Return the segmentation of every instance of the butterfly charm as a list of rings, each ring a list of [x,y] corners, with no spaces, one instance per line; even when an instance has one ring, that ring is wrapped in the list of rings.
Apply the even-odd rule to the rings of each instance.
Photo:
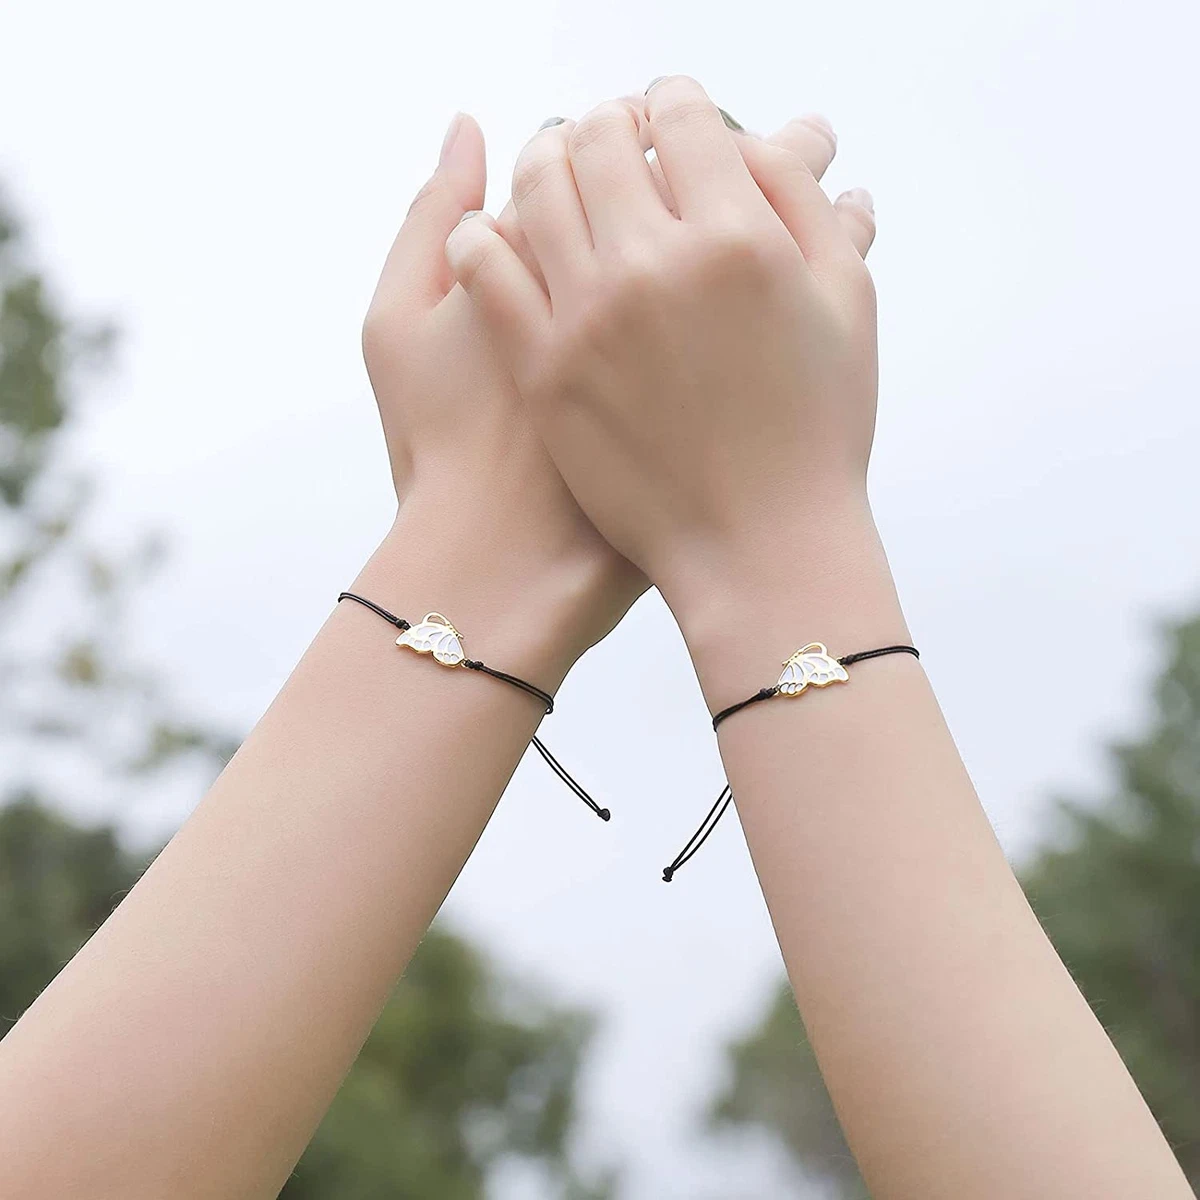
[[[462,636],[449,620],[439,613],[428,613],[418,624],[402,632],[395,644],[399,647],[407,646],[420,653],[431,653],[436,661],[443,665],[453,667],[462,663],[466,657],[462,644]]]
[[[777,685],[780,694],[791,696],[798,695],[809,686],[824,687],[836,682],[850,680],[847,671],[840,663],[829,655],[823,643],[810,643],[797,651],[786,660]]]

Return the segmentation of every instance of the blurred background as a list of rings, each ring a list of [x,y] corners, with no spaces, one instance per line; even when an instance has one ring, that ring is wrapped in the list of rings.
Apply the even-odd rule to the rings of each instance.
[[[502,207],[514,153],[546,116],[571,115],[666,72],[690,72],[747,127],[767,133],[797,113],[824,111],[841,135],[830,190],[866,184],[876,196],[883,380],[872,494],[913,630],[988,811],[1057,946],[1120,1048],[1194,1182],[1200,1182],[1200,358],[1197,346],[1197,6],[1179,0],[782,4],[392,4],[5,0],[0,9],[0,1033],[9,1026],[131,884],[262,710],[390,520],[390,479],[358,346],[358,328],[383,255],[457,108],[476,114],[489,138],[491,211]],[[601,829],[536,760],[526,762],[284,1196],[328,1200],[507,1197],[736,1200],[864,1195],[805,1043],[743,841],[731,818],[670,889],[658,876],[723,783],[715,746],[682,644],[660,600],[649,595],[564,685],[551,743],[615,816]]]

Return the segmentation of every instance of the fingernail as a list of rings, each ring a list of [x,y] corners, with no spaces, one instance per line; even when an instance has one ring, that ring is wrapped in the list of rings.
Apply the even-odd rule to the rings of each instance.
[[[739,122],[730,114],[722,108],[717,108],[728,128],[737,132],[744,132],[744,126]]]
[[[668,78],[666,75],[661,75],[652,79],[646,87],[645,92],[647,95],[654,87]]]
[[[845,197],[873,214],[875,210],[873,198],[870,192],[863,188],[855,188],[845,192]]]
[[[439,155],[439,165],[444,164],[456,139],[462,123],[463,115],[461,112],[455,114],[446,132]]]
[[[561,117],[551,117],[541,123],[537,131],[545,130],[565,123],[565,118]]]
[[[460,224],[470,218],[473,218],[482,215],[482,210],[471,210],[464,213],[460,219]]]

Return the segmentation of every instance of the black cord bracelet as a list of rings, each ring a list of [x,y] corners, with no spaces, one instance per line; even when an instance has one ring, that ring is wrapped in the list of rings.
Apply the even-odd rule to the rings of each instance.
[[[506,683],[536,698],[543,704],[546,716],[554,712],[554,698],[550,693],[523,679],[491,667],[481,661],[466,658],[462,645],[463,636],[441,613],[429,613],[415,626],[362,596],[349,592],[341,592],[337,601],[351,600],[367,608],[401,631],[395,643],[398,647],[408,647],[419,653],[428,653],[443,666],[464,668],[487,675]],[[540,739],[535,734],[531,743],[544,760],[573,793],[605,822],[611,818],[610,809],[599,806],[581,785],[571,776]]]
[[[783,663],[784,670],[774,687],[763,688],[753,695],[718,712],[712,719],[714,732],[729,717],[746,708],[777,696],[798,696],[811,687],[823,688],[834,683],[849,681],[848,666],[874,658],[901,653],[920,659],[919,651],[911,645],[894,645],[846,655],[837,659],[831,657],[822,643],[810,643],[797,651]],[[663,881],[669,883],[677,871],[692,858],[713,831],[733,800],[731,787],[727,783],[696,831],[670,865],[663,870]]]

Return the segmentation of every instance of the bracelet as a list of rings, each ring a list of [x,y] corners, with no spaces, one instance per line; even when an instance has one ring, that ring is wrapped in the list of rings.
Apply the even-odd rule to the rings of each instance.
[[[919,651],[911,645],[894,645],[846,655],[837,659],[830,656],[824,643],[814,642],[804,646],[783,662],[783,670],[776,684],[718,712],[712,719],[714,731],[729,717],[750,706],[777,696],[795,697],[801,695],[810,687],[823,688],[836,683],[849,682],[848,666],[874,658],[901,653],[920,659]],[[727,783],[695,833],[669,866],[663,869],[663,881],[669,883],[678,869],[693,857],[711,833],[733,800],[731,787]]]
[[[434,660],[445,667],[461,667],[488,675],[523,691],[541,701],[547,716],[554,711],[554,699],[551,694],[529,682],[489,666],[482,661],[468,659],[463,648],[463,636],[446,617],[436,612],[429,613],[415,626],[362,596],[349,592],[341,592],[337,601],[351,600],[369,609],[401,631],[395,643],[397,647],[407,647],[420,654],[431,654]],[[608,808],[601,808],[567,771],[535,734],[531,743],[544,760],[573,793],[604,821],[610,820],[611,814]]]

